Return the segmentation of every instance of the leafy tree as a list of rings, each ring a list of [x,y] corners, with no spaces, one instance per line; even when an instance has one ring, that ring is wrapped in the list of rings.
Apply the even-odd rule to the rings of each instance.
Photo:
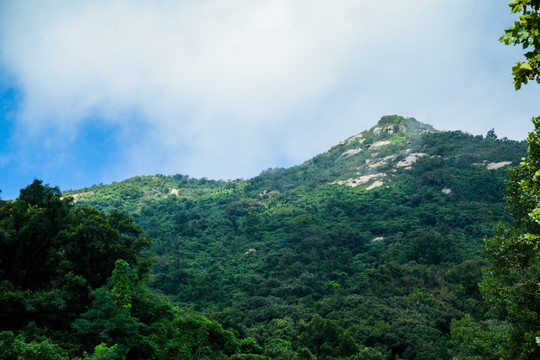
[[[70,198],[62,198],[58,189],[43,185],[41,181],[36,180],[22,191],[18,199],[0,203],[0,297],[0,306],[8,311],[0,312],[0,326],[16,330],[34,320],[39,326],[46,326],[54,329],[63,327],[81,313],[88,304],[91,291],[106,284],[113,271],[116,260],[121,259],[137,269],[137,276],[144,278],[148,276],[151,258],[147,251],[150,245],[150,239],[142,234],[142,230],[133,224],[132,219],[117,211],[109,215],[91,208],[74,208]]]
[[[497,140],[497,136],[495,132],[494,128],[493,128],[487,132],[486,137],[488,139]]]
[[[65,350],[61,348],[58,344],[53,343],[50,339],[35,339],[29,340],[23,334],[15,335],[10,331],[0,332],[0,358],[7,360],[32,360],[36,359],[51,360],[67,360],[68,358]]]
[[[117,344],[109,347],[105,343],[101,343],[95,347],[95,352],[91,355],[85,352],[84,355],[85,355],[83,360],[125,360],[125,355],[120,352]]]
[[[535,80],[540,84],[540,1],[536,0],[511,0],[508,4],[511,8],[512,13],[520,14],[519,20],[515,21],[514,25],[505,30],[505,34],[499,40],[507,45],[522,45],[523,49],[529,49],[525,54],[525,61],[518,61],[514,67],[512,67],[512,72],[514,76],[514,83],[516,90],[520,89],[522,84],[527,84],[529,80]]]
[[[445,261],[451,261],[456,260],[458,256],[455,242],[449,236],[445,236],[435,232],[424,233],[420,231],[417,231],[411,234],[412,239],[411,240],[408,258],[422,264],[439,264]]]
[[[508,324],[493,320],[489,320],[481,323],[477,322],[470,316],[466,316],[462,320],[452,320],[452,339],[451,344],[454,348],[455,360],[499,360],[507,343],[508,333]]]
[[[509,344],[503,353],[505,359],[536,359],[540,357],[540,346],[536,343],[540,335],[540,162],[540,116],[532,119],[536,129],[528,136],[529,148],[528,159],[511,171],[511,179],[508,183],[508,200],[512,214],[515,218],[513,229],[509,230],[501,223],[497,228],[495,235],[491,238],[486,239],[486,255],[493,263],[485,269],[481,287],[487,301],[493,305],[497,316],[508,321],[511,325]]]
[[[491,265],[485,268],[481,288],[487,301],[493,305],[495,315],[509,322],[510,326],[508,344],[502,351],[502,359],[540,359],[540,200],[540,116],[532,119],[535,130],[528,135],[528,158],[523,160],[519,166],[511,171],[511,179],[507,182],[509,207],[515,219],[512,230],[507,229],[502,223],[498,226],[493,237],[486,239],[485,249],[487,257],[492,261]],[[531,49],[525,53],[526,62],[517,62],[512,69],[516,91],[530,80],[535,80],[540,84],[540,0],[513,0],[509,2],[512,13],[520,14],[519,19],[505,33],[500,40],[506,44],[521,44],[524,49]]]
[[[149,290],[147,285],[151,259],[147,251],[151,241],[131,219],[118,211],[107,214],[90,207],[74,208],[70,197],[63,198],[58,190],[36,180],[22,191],[20,198],[10,201],[0,201],[0,359],[45,359],[50,360],[83,359],[226,359],[242,350],[248,358],[252,351],[255,359],[262,350],[253,338],[240,342],[233,332],[225,329],[218,323],[199,315],[182,312],[162,296]]]
[[[359,350],[357,345],[351,335],[342,329],[336,321],[322,318],[316,316],[307,326],[304,332],[299,337],[299,342],[314,352],[322,355],[323,356],[337,356],[342,357],[354,355]]]

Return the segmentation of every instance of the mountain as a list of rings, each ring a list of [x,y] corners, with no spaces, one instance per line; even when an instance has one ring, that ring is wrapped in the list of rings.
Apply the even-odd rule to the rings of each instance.
[[[527,143],[500,139],[491,131],[486,137],[469,135],[460,131],[444,132],[410,118],[386,115],[372,128],[349,138],[303,164],[286,169],[269,169],[249,180],[220,181],[190,178],[184,175],[164,176],[140,176],[116,183],[67,192],[63,196],[72,196],[77,206],[93,206],[105,211],[124,210],[152,237],[156,260],[149,285],[168,296],[183,308],[196,310],[232,329],[241,337],[252,337],[264,348],[267,358],[382,359],[450,359],[453,354],[449,336],[452,319],[462,319],[466,314],[482,320],[487,311],[477,285],[484,263],[481,248],[484,236],[492,234],[498,220],[511,221],[505,210],[505,181],[508,169],[526,155]]]

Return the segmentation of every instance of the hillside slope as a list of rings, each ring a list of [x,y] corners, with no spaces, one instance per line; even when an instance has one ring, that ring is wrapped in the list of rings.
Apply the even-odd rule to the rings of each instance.
[[[504,186],[508,167],[517,164],[526,153],[526,143],[472,135],[460,132],[441,132],[410,118],[386,116],[375,127],[353,136],[303,164],[287,169],[270,169],[249,180],[221,181],[193,179],[183,175],[136,177],[117,183],[68,192],[78,204],[95,206],[106,211],[125,210],[154,240],[155,263],[151,284],[182,306],[201,311],[244,336],[252,336],[266,348],[274,346],[287,359],[312,354],[320,358],[344,358],[357,354],[366,354],[362,358],[387,359],[450,359],[451,353],[448,337],[451,320],[469,314],[481,318],[486,310],[476,285],[482,264],[481,247],[484,236],[491,234],[497,221],[505,219]]]

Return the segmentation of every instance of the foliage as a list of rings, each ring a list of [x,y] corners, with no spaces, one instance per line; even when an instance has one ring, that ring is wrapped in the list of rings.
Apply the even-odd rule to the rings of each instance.
[[[35,339],[28,341],[22,333],[16,336],[10,331],[2,331],[0,334],[0,358],[7,360],[32,360],[36,359],[51,360],[67,360],[66,351],[49,339]]]
[[[540,336],[540,212],[538,205],[540,196],[540,117],[532,119],[536,129],[528,136],[529,148],[528,159],[512,170],[512,176],[508,184],[509,191],[507,199],[515,218],[513,230],[508,230],[502,223],[498,226],[494,236],[486,240],[486,254],[492,262],[485,270],[481,286],[487,301],[493,305],[495,315],[511,324],[509,343],[503,354],[504,359],[532,359],[540,357],[540,347],[536,342],[536,337]]]
[[[540,1],[536,0],[511,0],[508,4],[511,8],[512,13],[519,13],[519,20],[515,21],[513,26],[509,27],[500,39],[503,42],[507,45],[522,45],[523,49],[529,50],[524,54],[526,61],[522,62],[520,61],[511,69],[514,76],[514,83],[516,90],[520,89],[522,84],[527,84],[529,80],[535,80],[540,84]]]
[[[452,321],[452,339],[451,344],[455,349],[456,356],[453,358],[456,360],[500,360],[507,342],[509,328],[508,324],[492,320],[487,320],[483,322],[478,322],[468,315],[462,319]]]
[[[536,359],[540,357],[540,283],[540,215],[539,203],[540,186],[540,116],[532,119],[535,130],[528,136],[528,160],[523,159],[519,166],[511,170],[510,178],[507,182],[507,200],[514,219],[512,229],[508,229],[503,222],[497,226],[494,236],[485,239],[485,253],[491,264],[484,269],[480,286],[486,300],[492,307],[491,314],[507,323],[497,335],[506,334],[504,342],[499,340],[499,345],[491,351],[487,351],[493,344],[493,339],[483,335],[475,337],[476,343],[461,353],[470,355],[481,348],[486,358],[516,359]],[[518,62],[512,69],[516,91],[530,80],[535,80],[540,83],[539,69],[540,51],[540,2],[536,0],[513,0],[508,3],[514,13],[520,13],[519,19],[507,30],[500,40],[506,44],[521,44],[524,49],[532,48],[525,54],[526,62]],[[458,339],[465,329],[477,328],[476,334],[482,334],[482,330],[468,319],[468,323],[463,326],[456,325]]]
[[[118,344],[109,347],[104,343],[100,343],[102,344],[97,345],[93,354],[91,355],[85,352],[84,355],[84,360],[121,360],[125,359],[125,355],[118,351]]]
[[[241,350],[248,356],[251,351],[260,353],[261,349],[254,339],[239,340],[232,331],[223,329],[221,325],[202,316],[180,311],[162,296],[148,289],[147,284],[151,258],[147,250],[150,245],[150,239],[122,213],[115,211],[108,215],[90,207],[74,208],[69,197],[63,198],[57,188],[52,188],[37,180],[21,191],[21,197],[12,201],[0,201],[0,358],[5,359],[44,359],[49,360],[80,359],[166,359],[176,358],[197,359],[225,359]]]

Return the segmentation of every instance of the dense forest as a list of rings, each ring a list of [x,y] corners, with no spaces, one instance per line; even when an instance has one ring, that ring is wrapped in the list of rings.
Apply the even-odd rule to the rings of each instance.
[[[151,290],[147,286],[152,257],[149,251],[151,241],[131,219],[116,211],[106,214],[90,207],[73,207],[70,199],[61,198],[59,190],[43,184],[37,180],[22,190],[17,200],[0,202],[0,310],[0,359],[226,359],[235,354],[238,360],[261,350],[253,338],[239,339],[234,332],[225,329],[218,323],[174,305],[163,296]]]
[[[413,359],[498,359],[506,343],[509,323],[495,319],[493,303],[485,301],[478,284],[482,278],[482,268],[493,264],[483,251],[484,238],[496,239],[520,213],[507,211],[505,181],[509,184],[509,195],[517,193],[514,185],[526,176],[519,168],[508,175],[508,167],[518,165],[527,152],[527,143],[498,138],[493,130],[485,136],[475,136],[458,131],[442,132],[408,117],[386,116],[371,129],[346,140],[301,165],[286,169],[269,169],[249,180],[220,181],[176,176],[142,176],[115,183],[63,193],[36,180],[16,200],[0,202],[0,331],[0,357],[10,359],[122,358],[133,359]]]

